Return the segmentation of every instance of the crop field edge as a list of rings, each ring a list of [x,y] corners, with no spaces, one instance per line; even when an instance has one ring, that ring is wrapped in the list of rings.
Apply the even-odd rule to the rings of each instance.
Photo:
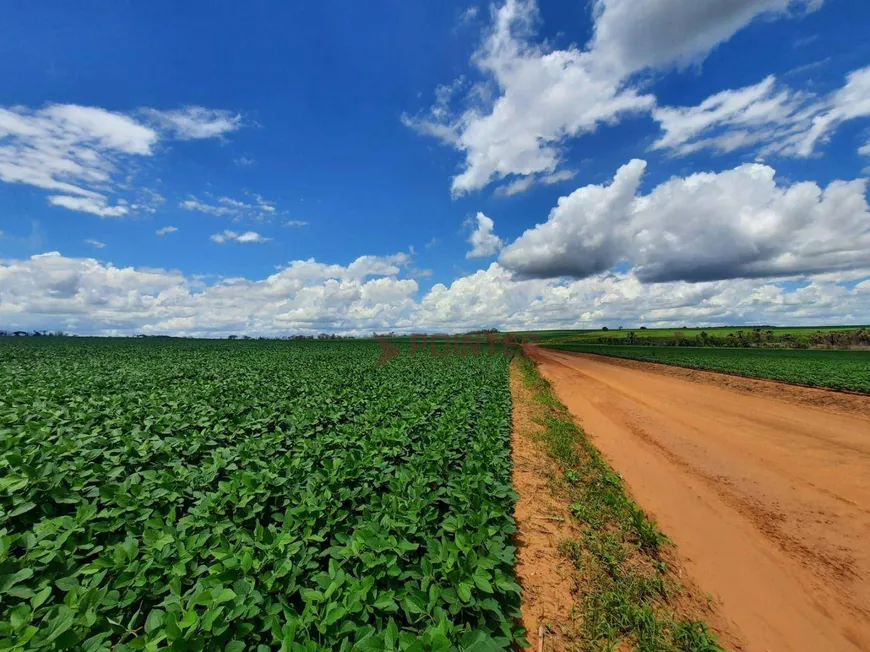
[[[537,363],[519,351],[513,361],[536,406],[534,420],[542,429],[532,436],[556,464],[562,475],[550,489],[561,498],[570,500],[569,512],[582,530],[580,538],[560,541],[560,550],[573,565],[582,591],[577,603],[582,617],[576,634],[583,649],[618,649],[621,643],[630,642],[634,648],[648,652],[679,650],[710,652],[723,650],[704,620],[681,617],[672,602],[683,591],[669,563],[672,544],[658,527],[630,497],[619,474],[612,469],[556,396],[549,382],[539,374]]]

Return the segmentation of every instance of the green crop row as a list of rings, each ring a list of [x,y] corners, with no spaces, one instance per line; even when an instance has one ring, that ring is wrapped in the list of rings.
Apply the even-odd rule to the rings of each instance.
[[[507,649],[522,639],[516,620],[520,590],[513,575],[510,409],[507,359],[501,355],[464,357],[399,356],[378,368],[379,346],[369,343],[228,342],[70,339],[3,343],[0,370],[0,649],[175,650],[388,650]]]
[[[669,364],[698,369],[718,371],[750,377],[759,377],[810,386],[861,392],[870,392],[870,351],[755,349],[731,349],[655,346],[567,344],[547,345],[552,348]]]

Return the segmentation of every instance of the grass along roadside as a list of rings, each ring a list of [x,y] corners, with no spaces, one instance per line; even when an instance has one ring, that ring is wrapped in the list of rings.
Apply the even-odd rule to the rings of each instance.
[[[570,503],[569,511],[576,520],[579,535],[561,541],[560,550],[572,563],[577,576],[577,631],[574,638],[582,649],[634,649],[646,652],[682,650],[705,651],[721,650],[706,624],[695,616],[675,577],[668,559],[671,545],[657,527],[628,496],[621,480],[574,422],[545,379],[540,376],[535,363],[524,355],[517,355],[514,361],[533,400],[533,420],[540,426],[532,436],[546,453],[556,462],[560,475],[554,479],[552,490]]]

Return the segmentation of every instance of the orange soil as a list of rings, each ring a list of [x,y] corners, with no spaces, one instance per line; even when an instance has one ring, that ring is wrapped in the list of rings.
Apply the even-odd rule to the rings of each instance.
[[[532,437],[541,427],[534,423],[531,391],[525,387],[516,365],[511,365],[510,382],[513,399],[513,420],[512,447],[514,467],[513,484],[520,497],[515,507],[517,558],[516,570],[519,582],[523,588],[522,621],[533,650],[537,650],[540,626],[545,626],[545,649],[553,652],[571,649],[569,642],[573,628],[571,624],[574,601],[574,571],[571,563],[557,551],[560,540],[578,536],[578,531],[572,525],[567,506],[553,497],[548,485],[555,472],[555,464],[536,447]]]
[[[780,383],[734,379],[705,372],[661,371],[662,366],[527,347],[555,391],[615,469],[621,473],[635,499],[676,543],[690,578],[715,599],[719,613],[747,650],[870,650],[870,415],[865,398],[791,387]]]

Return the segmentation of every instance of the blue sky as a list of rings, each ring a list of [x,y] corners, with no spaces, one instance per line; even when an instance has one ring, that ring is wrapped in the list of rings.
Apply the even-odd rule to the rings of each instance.
[[[473,327],[588,327],[615,323],[870,322],[870,236],[865,181],[870,163],[870,6],[859,0],[597,0],[593,1],[509,0],[496,2],[150,3],[21,3],[6,7],[0,46],[0,327],[57,328],[86,333],[162,332],[188,334],[458,330]]]

